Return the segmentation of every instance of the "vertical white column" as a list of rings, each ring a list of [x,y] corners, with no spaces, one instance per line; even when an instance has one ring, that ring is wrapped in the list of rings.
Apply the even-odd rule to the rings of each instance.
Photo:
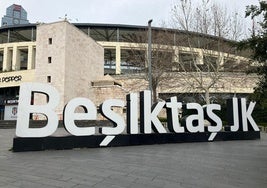
[[[223,66],[224,64],[224,53],[220,52],[219,55],[219,62],[220,66]]]
[[[220,69],[220,70],[224,70],[224,53],[222,52],[220,52],[218,58],[219,63],[218,61]]]
[[[175,63],[172,67],[172,69],[173,71],[178,70],[178,66],[177,66],[179,62],[179,51],[178,47],[174,47],[174,53],[172,59],[173,62]]]
[[[7,46],[4,47],[3,60],[3,71],[10,71],[11,69],[11,52],[8,48]]]
[[[12,63],[12,70],[20,70],[20,63],[21,65],[20,58],[20,51],[16,45],[14,45],[13,48]]]
[[[199,50],[197,56],[197,64],[204,64],[204,60],[202,59],[204,59],[202,50]]]
[[[173,62],[177,62],[178,64],[179,60],[179,51],[178,47],[174,47],[174,53],[173,58]]]
[[[34,69],[34,63],[35,57],[35,53],[33,45],[29,45],[31,46],[28,46],[28,57],[27,68],[28,70],[33,69]]]
[[[116,45],[116,72],[114,73],[118,74],[121,74],[121,47],[118,45]]]

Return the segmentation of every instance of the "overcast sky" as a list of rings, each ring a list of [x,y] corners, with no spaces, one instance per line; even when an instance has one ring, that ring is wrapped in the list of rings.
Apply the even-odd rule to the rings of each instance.
[[[0,0],[0,13],[1,19],[6,13],[6,8],[13,4],[17,4],[22,5],[24,9],[28,12],[28,19],[31,23],[42,22],[48,23],[60,20],[59,18],[67,14],[68,19],[72,20],[69,22],[88,23],[108,23],[119,24],[142,25],[147,25],[147,21],[152,18],[154,26],[160,26],[163,21],[168,22],[170,15],[170,11],[173,4],[179,0],[63,0],[45,0],[41,1],[33,0]],[[229,8],[229,11],[238,11],[240,15],[244,16],[246,5],[257,4],[259,0],[211,0]],[[201,0],[193,0],[193,2],[198,2]]]

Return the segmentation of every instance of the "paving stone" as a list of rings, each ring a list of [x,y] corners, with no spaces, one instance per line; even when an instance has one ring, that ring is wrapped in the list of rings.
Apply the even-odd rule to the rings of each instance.
[[[106,187],[113,188],[132,187],[136,188],[140,187],[144,188],[189,188],[193,187],[204,188],[242,188],[266,188],[267,182],[267,133],[261,133],[261,140],[237,141],[217,142],[189,143],[158,145],[122,147],[80,149],[14,153],[10,151],[15,130],[13,129],[0,129],[0,187],[18,188],[43,188],[47,187],[56,188],[60,187],[79,188],[85,188],[89,187],[100,188]]]

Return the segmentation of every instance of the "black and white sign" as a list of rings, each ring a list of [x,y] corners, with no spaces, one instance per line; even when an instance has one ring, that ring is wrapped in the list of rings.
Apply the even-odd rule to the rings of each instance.
[[[181,126],[178,113],[182,110],[182,103],[177,101],[177,97],[171,97],[170,100],[162,101],[152,105],[151,100],[151,95],[150,91],[141,91],[139,97],[140,104],[138,106],[138,93],[132,93],[127,96],[127,115],[126,122],[120,114],[113,111],[113,107],[125,108],[125,102],[117,99],[110,99],[103,102],[100,106],[100,113],[114,124],[114,127],[100,127],[99,132],[106,136],[99,146],[107,146],[116,136],[121,134],[126,130],[128,135],[143,134],[151,134],[155,133],[160,134],[173,133],[177,134],[186,132],[193,133],[205,133],[204,120],[208,120],[212,123],[206,129],[210,133],[209,141],[213,140],[218,132],[222,130],[222,121],[216,112],[221,110],[220,104],[210,104],[203,106],[197,103],[190,103],[186,104],[186,109],[194,110],[196,114],[192,114],[185,118],[186,126]],[[18,117],[16,131],[17,137],[47,137],[53,134],[58,129],[58,116],[54,111],[59,103],[60,99],[58,91],[52,85],[36,83],[23,83],[20,87],[20,96],[18,110]],[[94,103],[89,98],[73,98],[62,110],[64,115],[63,117],[65,129],[72,135],[79,136],[90,136],[96,134],[96,127],[79,127],[75,124],[75,120],[96,120],[97,116],[97,109]],[[234,98],[231,101],[231,109],[229,110],[232,121],[230,127],[230,131],[235,132],[241,130],[247,132],[249,128],[259,132],[259,128],[252,117],[252,113],[256,103],[251,101],[248,106],[245,98],[240,99]],[[31,113],[44,114],[47,118],[47,123],[45,127],[39,128],[29,128],[29,118]],[[43,93],[49,97],[48,103],[43,105],[31,105],[31,96],[33,92]],[[158,117],[158,115],[163,108],[167,108],[167,114],[168,124],[167,128],[163,126]],[[77,107],[83,107],[85,112],[81,113],[74,112]],[[138,122],[140,116],[140,127]]]
[[[14,82],[18,82],[22,81],[22,76],[20,75],[15,75],[17,76],[12,76],[0,77],[0,82],[5,83],[9,83],[12,82],[10,83]]]
[[[18,105],[17,107],[17,105],[6,105],[5,107],[4,116],[4,120],[17,120]]]

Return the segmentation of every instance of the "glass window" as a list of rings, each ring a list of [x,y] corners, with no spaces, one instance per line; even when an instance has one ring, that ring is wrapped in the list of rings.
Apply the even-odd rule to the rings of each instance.
[[[129,42],[142,43],[147,42],[147,31],[143,29],[128,29],[120,28],[119,35],[119,41],[122,42]]]
[[[128,50],[121,50],[121,72],[124,74],[135,73],[139,73],[145,71],[145,62],[146,54],[145,50],[130,49]]]
[[[239,61],[236,59],[229,58],[225,58],[224,61],[223,68],[224,66],[224,71],[227,72],[243,72],[247,71],[251,68],[250,66],[250,62],[248,61]]]
[[[8,31],[7,30],[5,31],[1,31],[0,34],[0,43],[7,43],[8,41]]]
[[[179,55],[179,61],[178,70],[183,72],[184,71],[195,71],[196,69],[195,65],[197,61],[197,54],[193,54],[189,52],[180,52]]]
[[[91,27],[90,30],[90,38],[91,36],[94,40],[99,41],[117,41],[117,29],[115,28],[99,28]]]
[[[115,74],[116,64],[115,59],[117,58],[115,57],[116,55],[115,49],[105,49],[104,52],[104,73],[107,74]]]
[[[16,28],[12,28],[11,30],[10,28],[10,41],[8,42],[18,42],[31,41],[37,37],[33,35],[35,34],[35,32],[34,34],[32,28],[25,28],[21,29]]]
[[[204,64],[200,66],[198,66],[202,71],[211,72],[218,72],[220,69],[220,59],[217,55],[217,58],[216,56],[208,55],[204,55],[203,60]]]
[[[0,51],[0,72],[2,72],[3,66],[3,51]]]
[[[20,11],[13,11],[13,14],[14,18],[18,18],[19,20],[20,16]]]
[[[20,50],[20,70],[27,70],[28,56],[28,49],[24,49]]]

